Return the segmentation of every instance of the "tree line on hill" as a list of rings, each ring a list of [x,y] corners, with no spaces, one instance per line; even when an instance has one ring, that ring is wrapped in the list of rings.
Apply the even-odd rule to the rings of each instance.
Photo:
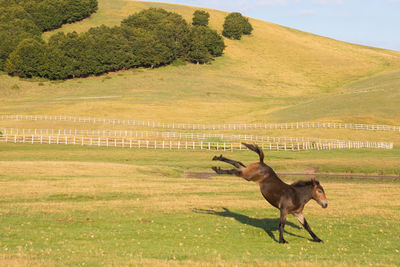
[[[0,70],[4,70],[4,64],[10,53],[15,50],[18,44],[25,39],[30,38],[40,38],[42,32],[60,27],[62,24],[75,22],[84,19],[97,10],[97,0],[0,0],[0,38],[1,42],[0,49]]]
[[[30,37],[21,41],[6,61],[4,69],[10,74],[22,77],[42,77],[50,79],[63,79],[96,75],[110,71],[140,67],[156,67],[169,64],[179,58],[196,63],[207,63],[214,57],[222,55],[225,45],[223,39],[218,33],[207,26],[189,25],[179,14],[168,12],[163,9],[150,8],[130,16],[122,21],[120,26],[108,27],[103,25],[82,33],[58,33],[50,37],[47,43],[39,38]]]
[[[0,37],[5,43],[0,49],[0,70],[4,70],[9,74],[27,78],[36,77],[42,77],[55,80],[101,74],[106,72],[139,67],[157,67],[169,64],[178,59],[182,59],[194,63],[206,63],[223,54],[225,46],[222,36],[208,26],[209,20],[209,13],[201,10],[195,10],[191,26],[178,14],[158,8],[150,8],[134,14],[123,20],[119,26],[109,27],[104,25],[92,28],[82,33],[58,33],[51,36],[47,43],[40,37],[43,31],[60,27],[63,23],[76,21],[88,16],[97,9],[97,0],[50,0],[25,0],[0,0]],[[240,39],[242,34],[250,34],[252,29],[247,19],[243,17],[238,13],[231,13],[225,19],[223,35],[232,39]]]

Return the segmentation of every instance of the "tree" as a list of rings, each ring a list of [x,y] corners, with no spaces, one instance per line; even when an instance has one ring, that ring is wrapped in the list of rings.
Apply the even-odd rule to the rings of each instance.
[[[192,25],[197,26],[208,26],[210,16],[208,12],[201,10],[196,10],[193,14]]]
[[[230,13],[225,19],[223,26],[223,30],[222,35],[226,37],[231,39],[240,40],[243,34],[250,35],[253,29],[247,18],[243,17],[240,13],[236,12],[233,13]]]
[[[174,54],[172,50],[167,47],[164,43],[159,40],[155,34],[142,29],[142,30],[135,32],[134,38],[131,42],[133,54],[136,56],[141,66],[154,68],[162,65],[166,65],[170,63],[176,59]]]
[[[10,55],[5,64],[5,71],[12,75],[17,75],[21,77],[28,78],[40,76],[46,62],[46,50],[45,43],[39,39],[30,38],[22,41],[17,47]]]
[[[244,21],[243,19],[243,34],[248,35],[250,35],[253,30],[253,28],[248,19],[248,18],[243,17]]]
[[[72,69],[73,65],[72,63],[72,59],[66,56],[64,52],[60,49],[53,47],[47,46],[45,54],[45,59],[43,67],[42,65],[40,76],[52,80],[61,80],[74,77],[72,75]]]
[[[171,49],[175,57],[182,57],[185,53],[185,44],[183,43],[189,31],[188,25],[181,15],[176,13],[170,12],[160,8],[150,8],[132,15],[122,21],[120,26],[129,27],[136,29],[143,29],[150,33],[151,32],[166,46]]]
[[[216,32],[216,31],[211,29],[207,27],[204,31],[203,40],[204,40],[204,44],[212,56],[221,56],[226,46],[221,35]]]
[[[188,39],[188,48],[187,59],[192,62],[197,63],[206,63],[210,61],[213,56],[221,56],[224,49],[225,45],[221,36],[217,32],[213,30],[208,27],[202,26],[192,26]]]
[[[33,38],[36,36],[40,36],[41,31],[35,24],[32,20],[32,17],[23,8],[12,1],[8,2],[4,0],[0,0],[0,44],[0,70],[3,70],[5,61],[9,55],[18,45],[23,39],[29,38]]]

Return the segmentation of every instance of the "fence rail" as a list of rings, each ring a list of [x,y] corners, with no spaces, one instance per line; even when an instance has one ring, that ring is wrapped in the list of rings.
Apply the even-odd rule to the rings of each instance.
[[[243,150],[245,149],[241,143],[225,142],[212,142],[171,140],[167,141],[163,140],[140,140],[123,138],[95,137],[81,136],[59,135],[54,136],[50,135],[4,135],[0,137],[0,142],[9,143],[40,144],[55,144],[93,146],[107,147],[138,148],[156,149],[201,150],[220,150],[224,151]],[[367,148],[363,142],[357,142],[351,143],[347,142],[327,143],[305,142],[286,142],[278,143],[270,142],[268,143],[258,143],[264,150],[282,150],[289,151],[312,150],[348,149],[352,149]],[[390,144],[377,142],[375,148],[392,149],[394,145]]]
[[[383,142],[357,141],[332,139],[311,138],[301,137],[277,137],[265,136],[243,135],[212,134],[208,133],[193,133],[171,132],[138,131],[124,130],[94,130],[60,129],[30,129],[8,128],[0,128],[0,131],[5,135],[41,135],[46,136],[51,135],[56,136],[63,135],[84,136],[91,137],[95,136],[100,137],[120,137],[150,140],[158,139],[171,140],[177,139],[182,140],[203,140],[217,138],[222,141],[215,140],[215,142],[223,143],[225,141],[240,141],[272,144],[281,143],[307,143],[330,144],[339,147],[339,143],[343,147],[372,148],[393,148],[393,143]]]
[[[173,129],[210,130],[245,130],[268,129],[293,129],[312,128],[343,129],[364,130],[389,131],[400,132],[400,126],[363,124],[328,122],[304,122],[282,123],[276,123],[264,124],[260,123],[248,124],[195,124],[173,123],[168,123],[134,120],[109,119],[103,118],[77,117],[67,116],[37,115],[1,115],[0,120],[20,120],[43,121],[63,121],[77,123],[91,123],[95,124],[97,123],[117,125],[123,125],[154,128]]]

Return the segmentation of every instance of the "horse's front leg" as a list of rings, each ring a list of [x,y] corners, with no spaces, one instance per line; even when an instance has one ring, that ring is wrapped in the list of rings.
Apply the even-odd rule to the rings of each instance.
[[[283,238],[283,234],[285,225],[288,212],[284,209],[281,208],[280,211],[280,216],[279,233],[279,243],[289,243]]]
[[[302,213],[293,214],[295,215],[295,216],[298,220],[309,233],[315,242],[323,242],[311,229],[303,214]]]

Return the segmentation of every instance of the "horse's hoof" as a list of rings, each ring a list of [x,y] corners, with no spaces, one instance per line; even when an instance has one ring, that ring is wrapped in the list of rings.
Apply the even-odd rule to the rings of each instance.
[[[212,168],[217,174],[220,168],[218,168],[214,166]]]
[[[324,243],[323,240],[322,240],[318,238],[317,238],[312,241],[317,242]]]
[[[279,243],[284,244],[288,244],[288,242],[287,241],[283,239],[284,240],[279,240]]]
[[[212,160],[221,160],[222,158],[222,154],[218,157],[219,156],[214,156]]]

